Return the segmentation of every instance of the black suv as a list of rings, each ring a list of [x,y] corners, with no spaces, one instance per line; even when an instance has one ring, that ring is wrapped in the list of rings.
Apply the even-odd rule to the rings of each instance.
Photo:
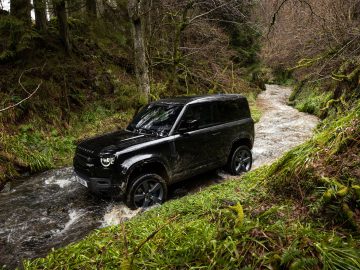
[[[214,169],[226,166],[230,172],[235,175],[251,170],[252,160],[251,151],[254,139],[254,123],[251,117],[248,102],[244,96],[232,94],[180,97],[159,100],[146,105],[134,118],[126,129],[88,139],[80,143],[77,147],[74,159],[74,168],[79,182],[95,193],[106,194],[123,199],[130,208],[147,207],[165,201],[167,194],[167,186],[195,175]]]

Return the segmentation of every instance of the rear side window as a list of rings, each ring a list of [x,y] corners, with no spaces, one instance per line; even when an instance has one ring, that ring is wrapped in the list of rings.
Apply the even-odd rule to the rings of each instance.
[[[226,101],[221,101],[217,102],[216,106],[215,115],[214,115],[216,123],[221,123],[234,121],[249,117],[250,117],[250,113],[248,104],[246,100],[244,99],[240,99],[236,100]]]

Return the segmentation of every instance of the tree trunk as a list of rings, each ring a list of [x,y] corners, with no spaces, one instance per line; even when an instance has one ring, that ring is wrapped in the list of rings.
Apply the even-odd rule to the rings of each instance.
[[[180,49],[182,32],[185,30],[188,25],[188,13],[190,9],[191,9],[193,5],[193,1],[190,1],[185,7],[182,13],[181,20],[179,23],[175,25],[174,40],[173,48],[172,61],[171,74],[169,80],[168,87],[169,89],[173,89],[175,88],[178,81],[178,76],[177,71],[182,57]]]
[[[30,0],[11,0],[10,5],[10,14],[15,17],[23,21],[29,26],[31,25],[31,7]]]
[[[134,45],[134,52],[135,70],[137,81],[138,89],[140,93],[140,102],[144,103],[148,102],[149,98],[150,90],[150,85],[148,65],[146,58],[146,54],[144,36],[144,27],[143,23],[144,19],[141,14],[142,4],[142,0],[128,0],[128,11],[132,28],[132,33]]]
[[[34,3],[35,17],[35,24],[37,29],[44,31],[47,29],[47,23],[46,8],[46,4],[45,0],[34,0],[33,3]]]
[[[97,17],[97,1],[95,0],[86,0],[86,7],[87,15],[90,20],[92,19],[96,19]]]
[[[71,52],[71,48],[70,37],[67,19],[66,7],[65,2],[64,0],[59,0],[61,1],[54,1],[53,4],[56,16],[57,16],[59,30],[60,36],[65,48],[66,52],[69,53]]]

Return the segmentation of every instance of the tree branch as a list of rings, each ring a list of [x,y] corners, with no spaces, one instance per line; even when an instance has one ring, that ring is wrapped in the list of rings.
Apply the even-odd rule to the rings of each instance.
[[[193,17],[193,18],[190,19],[188,24],[190,24],[197,19],[207,15],[222,7],[223,7],[231,3],[231,1],[224,3],[206,12]],[[288,0],[284,0],[286,1]]]
[[[33,68],[31,68],[23,71],[20,76],[18,80],[18,82],[20,86],[28,95],[27,97],[16,103],[8,106],[2,109],[0,109],[0,112],[4,112],[5,111],[13,108],[18,106],[27,100],[34,96],[39,89],[43,82],[41,79],[40,83],[37,86],[34,91],[30,93],[24,86],[21,81],[22,77],[23,76],[25,72],[29,72],[30,71],[39,68],[37,67]],[[41,71],[43,71],[44,67],[45,67],[46,63],[41,67]]]
[[[267,37],[268,37],[270,33],[273,26],[275,25],[276,19],[281,9],[285,4],[285,3],[289,1],[287,0],[282,0],[281,4],[278,7],[272,17],[272,21],[271,22],[268,30]]]

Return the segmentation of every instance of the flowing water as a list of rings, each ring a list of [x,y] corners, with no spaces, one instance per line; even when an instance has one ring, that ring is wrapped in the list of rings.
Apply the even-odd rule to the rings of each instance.
[[[132,211],[120,202],[114,202],[95,197],[88,193],[86,189],[76,182],[71,168],[48,171],[26,179],[15,181],[10,189],[0,194],[0,265],[10,269],[20,265],[23,259],[44,256],[53,248],[58,248],[82,238],[94,229],[118,224],[138,214],[141,210]],[[257,101],[264,112],[260,122],[256,124],[256,137],[253,151],[254,161],[253,168],[273,161],[281,156],[284,152],[301,143],[311,136],[313,128],[318,124],[317,118],[300,112],[286,105],[291,89],[273,85],[268,85],[267,90],[260,94]],[[170,198],[174,199],[199,190],[206,186],[224,181],[231,176],[223,172],[216,172],[203,175],[182,183],[177,184],[170,189]]]

